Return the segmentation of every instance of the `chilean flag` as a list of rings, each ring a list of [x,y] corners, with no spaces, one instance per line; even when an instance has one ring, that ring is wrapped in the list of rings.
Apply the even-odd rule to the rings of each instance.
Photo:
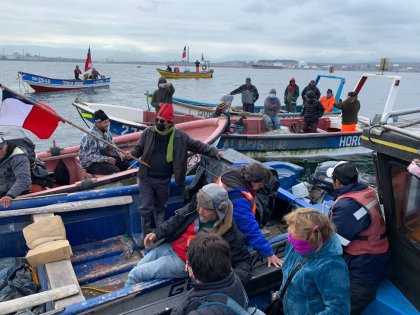
[[[90,49],[90,45],[88,51],[87,55],[86,62],[85,60],[84,72],[86,72],[92,68],[92,63]]]
[[[0,109],[0,125],[13,126],[18,126],[31,131],[40,139],[49,139],[57,127],[59,122],[65,122],[54,110],[47,105],[39,101],[33,101],[38,105],[35,105],[19,96],[11,91],[2,89],[2,103]]]
[[[182,59],[186,58],[186,47],[185,45],[182,53]]]

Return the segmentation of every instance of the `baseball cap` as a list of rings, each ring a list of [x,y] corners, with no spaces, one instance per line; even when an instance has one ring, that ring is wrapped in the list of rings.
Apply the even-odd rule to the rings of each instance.
[[[347,185],[358,181],[358,171],[356,167],[348,162],[344,161],[339,161],[335,166],[328,169],[327,168],[326,175],[329,177],[334,179],[338,179],[343,185]]]

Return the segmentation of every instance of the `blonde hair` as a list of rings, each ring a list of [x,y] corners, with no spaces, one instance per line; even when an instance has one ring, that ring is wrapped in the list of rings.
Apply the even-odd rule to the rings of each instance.
[[[290,228],[298,230],[302,234],[301,236],[308,240],[312,245],[318,249],[323,246],[323,242],[329,239],[335,233],[336,229],[335,225],[331,222],[327,216],[319,212],[312,208],[299,208],[285,216],[285,219]]]

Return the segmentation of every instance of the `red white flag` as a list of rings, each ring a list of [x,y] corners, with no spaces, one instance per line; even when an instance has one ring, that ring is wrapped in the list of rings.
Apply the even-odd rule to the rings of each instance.
[[[86,62],[85,60],[84,72],[86,72],[92,68],[92,63],[90,49],[90,45],[88,51],[87,55]]]
[[[185,45],[182,53],[182,59],[186,58],[186,47]]]
[[[63,119],[55,116],[56,112],[49,106],[39,101],[32,101],[41,107],[39,107],[13,93],[12,91],[3,89],[2,94],[2,104],[0,108],[0,125],[13,126],[18,126],[31,131],[40,139],[49,139],[57,127],[59,122],[65,122]]]

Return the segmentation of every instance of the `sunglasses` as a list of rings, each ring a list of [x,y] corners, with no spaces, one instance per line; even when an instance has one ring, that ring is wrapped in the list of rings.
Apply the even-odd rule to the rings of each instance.
[[[167,123],[167,121],[163,119],[161,119],[155,118],[155,122],[158,123]]]

